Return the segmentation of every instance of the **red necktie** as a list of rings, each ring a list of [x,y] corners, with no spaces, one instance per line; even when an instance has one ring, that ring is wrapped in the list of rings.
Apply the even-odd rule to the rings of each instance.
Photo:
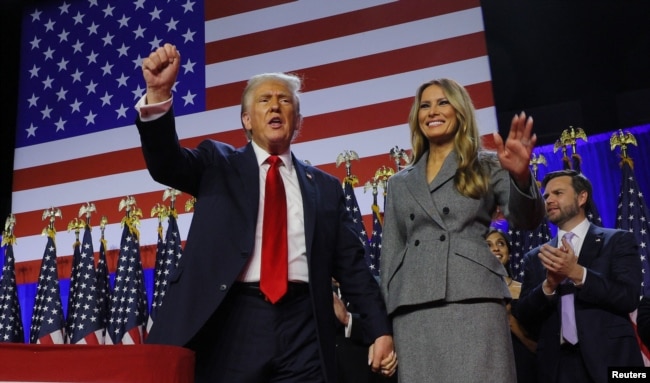
[[[276,303],[287,292],[288,266],[287,213],[286,194],[281,176],[279,171],[282,161],[278,156],[272,155],[265,161],[271,165],[267,172],[265,188],[265,195],[262,243],[260,289],[272,303]]]

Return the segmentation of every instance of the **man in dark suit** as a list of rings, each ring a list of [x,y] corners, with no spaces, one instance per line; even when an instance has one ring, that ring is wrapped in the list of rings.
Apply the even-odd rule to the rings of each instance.
[[[637,308],[641,281],[641,264],[634,236],[626,231],[601,228],[590,223],[586,218],[593,200],[591,183],[580,173],[570,170],[547,173],[542,182],[548,220],[558,226],[558,235],[549,242],[527,253],[524,260],[524,277],[521,294],[514,315],[531,331],[539,336],[537,352],[538,360],[539,382],[575,383],[582,382],[608,382],[607,366],[644,366],[629,314]]]
[[[143,73],[147,86],[146,96],[135,106],[139,111],[137,124],[148,169],[154,180],[198,197],[184,252],[146,342],[185,346],[196,351],[196,382],[335,382],[335,323],[331,282],[333,276],[342,283],[345,295],[359,308],[372,348],[372,369],[387,375],[394,375],[396,364],[390,325],[378,286],[365,264],[362,248],[345,207],[343,191],[337,179],[296,159],[289,147],[301,124],[299,94],[300,78],[278,72],[251,77],[242,96],[241,122],[250,141],[245,147],[237,149],[217,141],[205,140],[195,149],[181,148],[176,135],[171,96],[181,61],[180,54],[173,45],[166,44],[143,60]],[[270,168],[278,174],[286,197],[281,197],[282,213],[269,218],[263,212],[279,203],[265,203],[265,181],[273,176]],[[275,235],[271,240],[289,239],[271,248],[271,254],[285,248],[284,255],[275,260],[271,270],[267,269],[266,234],[275,228],[286,210],[286,234]],[[282,287],[273,292],[266,289],[265,274],[282,275]]]

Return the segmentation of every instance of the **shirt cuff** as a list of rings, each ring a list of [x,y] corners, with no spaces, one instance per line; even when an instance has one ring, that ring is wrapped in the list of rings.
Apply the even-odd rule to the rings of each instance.
[[[573,284],[577,287],[582,287],[584,284],[586,279],[587,273],[587,272],[586,268],[582,266],[583,274],[582,278],[580,282],[581,283],[575,283]]]
[[[146,95],[139,100],[135,106],[135,108],[138,112],[141,121],[146,122],[155,120],[161,117],[171,109],[172,105],[172,98],[162,102],[153,104],[146,104]]]
[[[542,291],[545,296],[549,298],[554,297],[552,296],[556,295],[556,290],[553,290],[552,293],[549,294],[547,293],[545,288],[547,284],[547,282],[545,279],[542,284]]]
[[[346,338],[350,338],[351,336],[352,325],[353,319],[352,315],[348,311],[347,315],[348,319],[348,322],[346,326],[345,327],[345,336]]]

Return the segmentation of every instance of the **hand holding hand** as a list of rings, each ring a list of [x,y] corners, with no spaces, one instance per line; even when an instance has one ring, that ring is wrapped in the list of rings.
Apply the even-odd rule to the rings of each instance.
[[[172,95],[172,88],[176,80],[180,66],[180,54],[174,45],[167,43],[164,46],[157,49],[144,59],[142,65],[143,76],[146,82],[147,88],[146,97],[148,105],[168,100]]]
[[[371,345],[369,349],[369,358],[368,363],[371,367],[372,371],[376,372],[388,377],[392,376],[396,371],[398,363],[397,359],[397,355],[394,350],[393,339],[391,335],[385,335],[376,339],[374,344]]]

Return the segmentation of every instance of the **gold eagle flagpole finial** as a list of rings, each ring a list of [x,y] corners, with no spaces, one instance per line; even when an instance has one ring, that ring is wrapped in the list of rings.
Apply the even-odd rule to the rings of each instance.
[[[628,156],[627,149],[628,145],[638,146],[635,136],[629,132],[623,132],[620,128],[617,132],[613,133],[610,139],[610,149],[613,151],[617,147],[621,147],[620,152],[621,160],[620,167],[625,162],[629,163],[630,166],[633,170],[633,160]]]
[[[395,164],[395,170],[396,172],[400,171],[403,167],[401,164],[403,160],[403,162],[408,163],[410,162],[410,158],[408,154],[405,150],[398,147],[399,146],[393,146],[395,147],[391,148],[389,152],[390,156]]]
[[[539,181],[538,180],[538,173],[539,165],[542,165],[547,166],[546,158],[545,158],[543,154],[536,155],[534,152],[531,157],[530,164],[532,168],[532,170],[533,176],[539,188],[541,186]]]
[[[579,139],[583,139],[586,143],[588,141],[587,136],[582,128],[570,126],[567,129],[563,130],[559,138],[554,147],[554,151],[556,151],[559,145],[563,147],[563,160],[565,163],[565,169],[571,168],[568,164],[568,159],[566,151],[567,146],[571,148],[573,164],[572,168],[577,171],[580,172],[581,162],[581,158],[577,152],[576,146]]]
[[[122,228],[126,224],[132,234],[139,240],[139,230],[136,228],[141,224],[139,218],[142,217],[142,213],[141,209],[136,206],[136,202],[135,197],[131,196],[127,196],[121,200],[119,204],[119,211],[125,210],[125,217],[122,218],[121,223]]]
[[[43,229],[42,234],[44,236],[49,236],[54,242],[55,238],[56,232],[54,225],[55,219],[58,218],[62,219],[62,213],[60,209],[55,207],[51,207],[48,209],[44,210],[42,217],[42,221],[48,219],[48,223],[47,227]]]
[[[16,243],[16,238],[14,232],[16,222],[16,218],[14,214],[10,214],[6,219],[4,229],[2,235],[2,241],[1,246],[4,246],[8,244],[15,245]]]
[[[358,155],[355,151],[351,150],[346,150],[337,156],[336,162],[336,166],[339,167],[343,163],[345,163],[346,171],[346,175],[343,182],[344,184],[347,183],[351,185],[351,186],[355,186],[359,181],[357,177],[352,174],[351,167],[351,161],[360,159]]]
[[[90,223],[92,214],[96,212],[96,207],[94,203],[90,202],[86,202],[85,204],[81,206],[78,213],[78,217],[84,217],[85,215],[85,227],[91,230],[92,228]]]
[[[163,201],[167,200],[169,197],[170,201],[170,205],[168,211],[167,210],[168,215],[172,215],[176,218],[178,218],[177,212],[175,207],[175,203],[177,199],[178,196],[182,194],[180,191],[172,188],[168,188],[164,191],[163,196]]]

